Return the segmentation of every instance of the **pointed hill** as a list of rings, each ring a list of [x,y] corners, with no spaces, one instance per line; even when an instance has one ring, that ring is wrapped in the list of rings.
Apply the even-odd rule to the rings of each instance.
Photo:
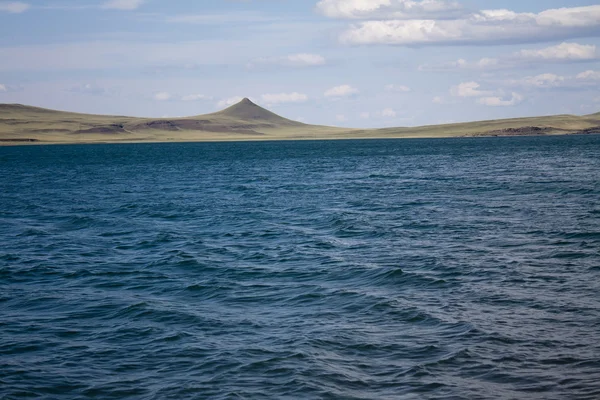
[[[166,119],[144,119],[127,126],[128,130],[135,131],[153,130],[158,131],[199,131],[208,132],[264,136],[266,131],[282,129],[304,128],[308,125],[287,119],[257,105],[245,97],[243,100],[223,110],[214,113],[184,118]]]
[[[282,117],[254,103],[249,98],[244,98],[243,100],[221,111],[208,115],[216,117],[222,117],[240,120],[241,121],[256,122],[260,122],[273,124],[277,124],[301,126],[305,124]]]

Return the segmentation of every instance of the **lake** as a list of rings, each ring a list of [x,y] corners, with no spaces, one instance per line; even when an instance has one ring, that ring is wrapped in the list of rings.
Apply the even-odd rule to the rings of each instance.
[[[210,399],[600,399],[600,135],[548,137],[95,145],[0,147],[0,398]]]

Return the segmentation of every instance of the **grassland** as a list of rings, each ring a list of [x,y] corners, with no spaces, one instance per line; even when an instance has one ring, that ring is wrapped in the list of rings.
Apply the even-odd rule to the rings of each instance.
[[[565,115],[497,120],[455,124],[377,129],[349,129],[305,124],[284,118],[245,99],[243,101],[224,110],[215,113],[184,118],[166,118],[156,119],[71,113],[15,104],[0,104],[0,145],[33,144],[145,142],[226,141],[317,139],[385,138],[413,138],[485,136],[549,135],[583,133],[600,133],[600,113],[583,116]]]

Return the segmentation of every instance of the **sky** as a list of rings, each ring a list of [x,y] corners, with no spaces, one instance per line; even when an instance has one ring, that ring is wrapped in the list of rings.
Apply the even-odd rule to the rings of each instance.
[[[173,118],[214,112],[246,97],[286,117],[308,123],[355,127],[411,126],[491,119],[559,114],[588,114],[600,111],[600,3],[596,0],[168,0],[48,0],[0,1],[0,103],[17,103],[85,113]]]

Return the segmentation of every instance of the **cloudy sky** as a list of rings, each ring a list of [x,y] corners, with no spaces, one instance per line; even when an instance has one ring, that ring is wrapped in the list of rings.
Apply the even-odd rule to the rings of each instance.
[[[586,114],[600,111],[600,6],[597,0],[169,0],[44,0],[0,1],[0,103],[19,103],[89,113],[161,117],[186,116],[213,112],[246,96],[284,116],[310,123],[358,127],[409,126],[484,119],[565,113]]]

